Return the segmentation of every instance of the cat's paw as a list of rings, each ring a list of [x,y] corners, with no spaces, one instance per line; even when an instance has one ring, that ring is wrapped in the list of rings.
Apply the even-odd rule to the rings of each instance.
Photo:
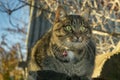
[[[60,80],[71,80],[71,77],[67,76],[62,76]]]
[[[78,78],[80,79],[78,80],[91,80],[87,78],[88,77],[82,76]]]
[[[79,80],[79,77],[75,75],[71,76],[70,80]]]

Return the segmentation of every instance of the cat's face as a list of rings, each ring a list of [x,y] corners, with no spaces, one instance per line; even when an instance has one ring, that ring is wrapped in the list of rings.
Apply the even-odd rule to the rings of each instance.
[[[92,32],[90,27],[87,21],[83,20],[85,19],[83,18],[79,15],[67,15],[64,13],[65,14],[60,16],[60,13],[59,16],[56,17],[58,17],[54,24],[52,34],[54,43],[61,47],[63,47],[67,49],[79,49],[83,47],[84,46],[86,46],[92,36]]]

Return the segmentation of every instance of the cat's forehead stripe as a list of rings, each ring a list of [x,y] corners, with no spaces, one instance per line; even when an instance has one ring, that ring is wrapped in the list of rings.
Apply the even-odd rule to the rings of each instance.
[[[71,25],[75,26],[73,28],[75,31],[76,29],[79,30],[80,26],[84,26],[84,22],[83,18],[78,15],[70,15],[70,19],[71,19],[70,25]]]

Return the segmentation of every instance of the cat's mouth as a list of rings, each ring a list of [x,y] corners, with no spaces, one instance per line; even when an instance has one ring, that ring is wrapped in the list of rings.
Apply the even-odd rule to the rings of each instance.
[[[68,59],[68,61],[73,62],[74,62],[75,58],[74,52],[69,50],[64,50],[62,55],[64,55],[62,56]]]
[[[62,54],[64,58],[65,57],[69,54],[68,53],[65,49]]]

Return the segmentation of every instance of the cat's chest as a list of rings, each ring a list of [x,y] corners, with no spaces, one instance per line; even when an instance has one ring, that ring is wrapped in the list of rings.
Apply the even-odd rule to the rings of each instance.
[[[80,56],[78,52],[69,50],[63,50],[60,54],[62,55],[57,57],[60,59],[64,61],[62,62],[67,61],[64,63],[68,63],[77,64],[75,63],[79,62]]]
[[[69,75],[78,74],[76,75],[81,75],[85,74],[88,70],[86,69],[89,69],[88,66],[91,67],[88,61],[85,61],[87,60],[83,58],[81,59],[80,60],[81,56],[80,55],[82,54],[76,55],[77,54],[73,51],[69,50],[66,51],[63,51],[64,56],[60,56],[59,55],[59,59],[51,56],[50,58],[50,56],[45,59],[42,64],[44,66],[43,69],[46,70],[51,70],[62,73],[65,73]],[[64,61],[61,61],[61,57],[62,57],[62,60]],[[66,60],[69,62],[64,62]]]

